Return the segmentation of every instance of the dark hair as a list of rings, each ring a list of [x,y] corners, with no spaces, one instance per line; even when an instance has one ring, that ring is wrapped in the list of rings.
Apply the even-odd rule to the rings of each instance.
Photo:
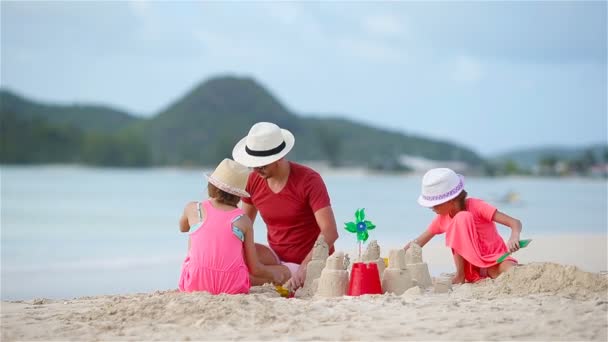
[[[458,208],[458,211],[465,211],[466,209],[466,202],[467,192],[463,189],[459,195],[453,199],[457,204]]]
[[[236,207],[241,199],[239,196],[231,194],[220,189],[208,182],[208,193],[209,197],[213,198],[219,202],[228,205]]]

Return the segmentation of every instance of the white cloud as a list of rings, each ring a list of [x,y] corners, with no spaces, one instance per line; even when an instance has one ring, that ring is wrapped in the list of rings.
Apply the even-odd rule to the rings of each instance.
[[[192,32],[195,39],[202,44],[203,47],[207,54],[222,58],[229,58],[233,57],[240,58],[266,58],[268,50],[264,50],[260,45],[259,42],[248,42],[244,40],[224,34],[220,34],[206,30],[199,29]]]
[[[391,37],[402,36],[407,33],[405,27],[404,22],[400,20],[394,16],[389,14],[376,14],[374,15],[370,15],[364,18],[363,19],[362,25],[365,32],[373,36]]]
[[[465,83],[476,83],[480,82],[483,78],[485,73],[483,65],[478,61],[471,57],[467,56],[458,56],[451,66],[451,78],[455,81]]]
[[[132,0],[127,2],[128,6],[133,14],[137,17],[144,21],[148,20],[150,13],[150,5],[148,1],[144,0]]]
[[[277,20],[282,24],[291,25],[296,24],[299,20],[302,14],[298,4],[293,2],[272,2],[268,3],[264,3],[265,5],[266,13]]]
[[[340,50],[347,52],[347,54],[362,58],[372,62],[379,62],[383,63],[387,62],[391,63],[402,62],[408,57],[400,51],[400,50],[389,44],[367,39],[351,37],[345,37],[337,39],[337,44]]]

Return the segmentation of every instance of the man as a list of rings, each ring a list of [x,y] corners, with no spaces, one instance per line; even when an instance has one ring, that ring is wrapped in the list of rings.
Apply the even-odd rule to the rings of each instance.
[[[295,139],[292,133],[272,123],[260,122],[252,126],[247,136],[237,143],[232,152],[234,160],[254,170],[249,176],[246,191],[250,194],[250,198],[243,198],[243,211],[254,221],[258,211],[267,226],[267,238],[269,246],[256,244],[256,249],[260,262],[280,271],[290,289],[295,290],[303,285],[306,275],[307,264],[311,260],[313,245],[321,233],[333,253],[333,243],[338,239],[336,223],[325,184],[319,174],[310,168],[288,160],[284,157],[294,147]],[[252,285],[259,285],[270,281],[268,279],[251,277]]]

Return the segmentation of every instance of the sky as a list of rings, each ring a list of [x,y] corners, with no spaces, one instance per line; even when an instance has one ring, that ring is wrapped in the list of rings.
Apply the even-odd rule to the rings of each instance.
[[[546,146],[578,146],[608,142],[607,83],[607,1],[415,2],[172,2],[148,1],[116,2],[2,1],[1,6],[1,55],[0,86],[35,100],[64,104],[79,103],[108,105],[140,116],[154,116],[208,78],[229,74],[253,78],[272,92],[287,108],[300,115],[339,116],[395,131],[453,142],[488,156],[520,148]]]

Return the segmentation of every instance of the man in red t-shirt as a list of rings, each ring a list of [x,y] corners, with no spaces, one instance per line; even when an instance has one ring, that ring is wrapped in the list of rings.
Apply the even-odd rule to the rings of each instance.
[[[254,221],[258,211],[267,226],[267,236],[269,247],[256,243],[257,258],[264,264],[277,269],[288,282],[287,286],[294,290],[302,286],[306,276],[306,267],[312,256],[312,247],[321,233],[333,253],[333,245],[338,236],[335,220],[326,187],[320,175],[310,168],[285,159],[286,154],[294,147],[295,139],[292,133],[272,123],[260,122],[252,126],[247,136],[237,143],[233,150],[234,160],[255,170],[249,175],[246,191],[250,194],[250,198],[242,198],[244,212]],[[262,278],[251,277],[252,285],[259,285],[270,281]]]

